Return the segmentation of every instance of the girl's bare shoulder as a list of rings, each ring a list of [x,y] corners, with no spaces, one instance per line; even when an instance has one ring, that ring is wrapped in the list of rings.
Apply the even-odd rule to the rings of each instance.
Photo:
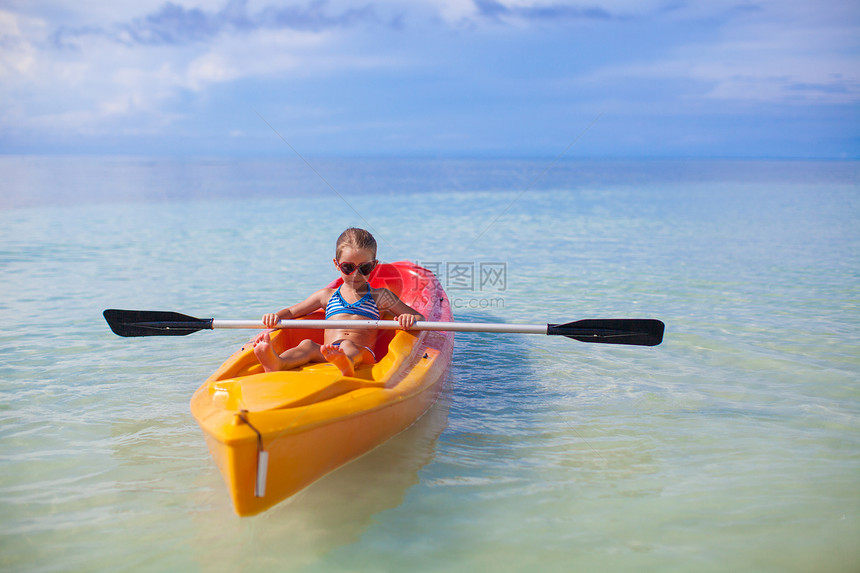
[[[326,304],[331,297],[337,289],[329,287],[325,287],[315,292],[314,296],[320,300],[323,305]]]

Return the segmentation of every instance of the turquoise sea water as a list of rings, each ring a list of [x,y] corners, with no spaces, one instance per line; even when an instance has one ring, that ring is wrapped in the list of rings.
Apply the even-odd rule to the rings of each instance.
[[[594,162],[522,160],[310,160],[330,186],[297,159],[178,161],[149,159],[5,158],[0,161],[0,564],[3,571],[858,571],[860,565],[860,164],[844,162]],[[418,425],[261,516],[238,519],[187,405],[192,392],[251,332],[215,331],[179,338],[122,339],[111,334],[100,315],[104,307],[175,310],[202,317],[253,318],[303,297],[333,278],[330,262],[335,236],[348,225],[373,227],[383,260],[411,259],[438,269],[460,320],[546,323],[600,317],[658,317],[668,325],[664,344],[654,348],[606,346],[528,335],[459,335],[445,397]]]

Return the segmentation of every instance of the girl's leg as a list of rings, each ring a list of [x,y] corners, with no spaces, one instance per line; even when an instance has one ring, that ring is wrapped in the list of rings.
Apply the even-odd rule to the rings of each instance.
[[[320,351],[320,345],[308,339],[304,340],[294,347],[286,351],[279,356],[273,351],[269,334],[266,332],[259,335],[254,343],[254,352],[266,372],[286,370],[311,362],[321,362],[326,360]]]
[[[373,357],[367,349],[348,340],[342,340],[339,346],[327,345],[323,345],[319,350],[326,360],[334,364],[346,376],[354,376],[355,370],[355,366],[366,362],[373,363]]]

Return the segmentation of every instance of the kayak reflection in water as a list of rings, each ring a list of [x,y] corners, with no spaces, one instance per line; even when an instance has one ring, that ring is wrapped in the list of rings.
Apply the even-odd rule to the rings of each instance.
[[[372,234],[363,229],[349,228],[341,234],[336,243],[336,256],[333,261],[344,282],[339,288],[321,288],[305,300],[277,312],[263,315],[263,323],[268,328],[274,328],[281,319],[295,319],[325,308],[325,319],[336,318],[340,320],[378,320],[382,314],[388,313],[395,316],[402,329],[408,329],[417,321],[426,320],[423,315],[403,302],[390,289],[370,287],[368,277],[377,264],[377,244]],[[377,338],[377,330],[344,329],[326,329],[322,345],[307,338],[279,355],[273,349],[268,331],[260,334],[254,341],[254,352],[266,372],[290,369],[311,362],[332,362],[345,376],[353,376],[357,364],[373,364],[377,358],[372,350]]]

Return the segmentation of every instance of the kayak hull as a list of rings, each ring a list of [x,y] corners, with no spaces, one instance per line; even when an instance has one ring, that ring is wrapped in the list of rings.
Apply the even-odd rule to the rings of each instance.
[[[409,427],[433,405],[443,388],[453,350],[453,332],[419,332],[391,331],[379,334],[375,349],[379,362],[358,368],[354,377],[344,377],[331,363],[311,364],[285,372],[263,373],[249,344],[231,357],[196,391],[191,401],[191,412],[202,429],[210,451],[223,476],[239,516],[255,515],[286,499],[333,470],[362,455]],[[430,320],[452,321],[447,296],[432,273],[409,262],[382,265],[369,277],[373,287],[386,286]],[[273,343],[279,352],[307,338],[322,340],[322,330],[296,330],[273,332]]]

